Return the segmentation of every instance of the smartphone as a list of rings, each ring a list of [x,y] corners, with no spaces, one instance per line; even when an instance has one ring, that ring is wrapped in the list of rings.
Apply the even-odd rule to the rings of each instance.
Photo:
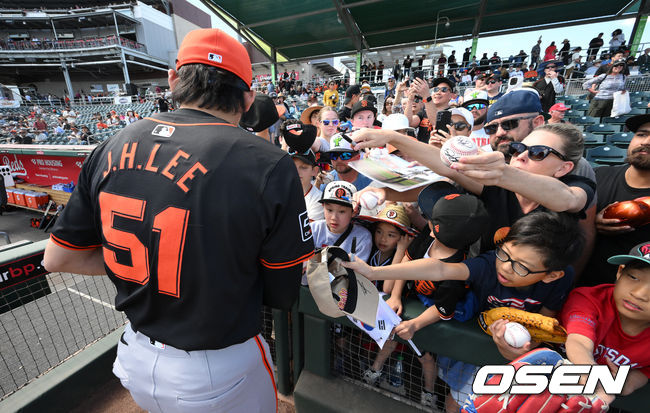
[[[413,78],[418,78],[422,80],[424,80],[424,72],[421,70],[415,70],[413,73]]]
[[[443,110],[445,111],[437,111],[435,130],[443,130],[441,131],[449,132],[448,126],[451,122],[451,115],[452,117],[451,111],[447,110]]]

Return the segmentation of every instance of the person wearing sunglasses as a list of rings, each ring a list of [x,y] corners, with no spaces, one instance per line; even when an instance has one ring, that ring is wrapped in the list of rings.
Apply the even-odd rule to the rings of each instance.
[[[613,94],[616,92],[626,93],[625,84],[626,77],[624,73],[626,68],[626,60],[622,58],[612,62],[607,72],[591,79],[583,83],[583,89],[587,90],[595,95],[591,101],[588,113],[588,116],[601,117],[605,117],[610,116],[613,104]]]
[[[418,128],[416,136],[420,142],[428,143],[430,136],[438,111],[448,109],[450,105],[450,101],[453,97],[455,83],[449,79],[444,77],[439,77],[434,80],[432,85],[433,89],[430,90],[427,82],[419,78],[414,78],[407,94],[410,102],[416,102],[416,96],[420,96],[424,105],[423,109],[416,113],[413,112],[413,106],[409,103],[405,109],[405,115],[409,118],[411,127]]]
[[[327,178],[333,181],[345,181],[353,184],[356,189],[360,190],[368,186],[372,181],[371,179],[352,168],[349,163],[360,159],[360,153],[352,148],[353,142],[347,134],[337,133],[330,138],[330,148],[328,153],[330,158],[331,164],[334,170],[330,172]],[[322,192],[325,187],[324,183],[320,188]]]
[[[315,152],[325,152],[329,151],[329,141],[332,136],[337,133],[337,128],[340,123],[337,113],[333,107],[325,106],[318,111],[318,116],[316,122],[312,124],[318,128],[318,135],[314,142],[311,149]]]
[[[465,136],[469,137],[471,133],[473,125],[473,116],[467,109],[461,107],[461,108],[450,108],[451,116],[451,123],[447,125],[448,131],[440,130],[433,131],[428,144],[436,146],[439,148],[450,138],[454,136]]]
[[[491,74],[486,82],[486,89],[488,96],[489,104],[494,104],[498,99],[504,95],[501,91],[502,82],[500,74]],[[521,76],[523,77],[523,72]]]
[[[495,246],[493,236],[499,228],[510,226],[519,217],[536,210],[548,210],[575,213],[581,216],[589,207],[594,197],[595,187],[593,180],[570,173],[581,158],[584,147],[582,133],[572,124],[542,125],[520,142],[525,146],[518,145],[508,151],[512,153],[511,161],[506,165],[502,152],[481,152],[477,155],[465,157],[448,167],[440,159],[440,149],[433,146],[420,144],[388,131],[375,131],[365,130],[356,132],[352,137],[358,143],[354,148],[381,147],[389,143],[436,173],[451,179],[468,191],[477,195],[483,200],[492,218],[489,232],[482,238],[481,250],[485,251]],[[417,190],[398,193],[386,188],[368,188],[378,195],[380,200],[409,201],[417,197]]]
[[[491,150],[490,143],[490,136],[485,132],[484,127],[487,118],[488,106],[489,106],[488,93],[482,90],[471,89],[466,91],[462,107],[470,111],[473,117],[473,125],[471,133],[469,136],[474,140],[478,147],[482,148],[485,150]]]
[[[555,104],[556,96],[564,91],[563,80],[559,76],[557,70],[557,65],[550,61],[544,68],[544,77],[538,80],[533,84],[533,88],[539,92],[543,112],[548,112],[551,106]]]

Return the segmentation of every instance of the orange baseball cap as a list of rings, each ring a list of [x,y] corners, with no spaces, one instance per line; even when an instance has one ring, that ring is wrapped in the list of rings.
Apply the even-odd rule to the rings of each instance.
[[[235,39],[218,29],[197,29],[188,33],[183,40],[178,52],[176,64],[176,71],[185,64],[198,63],[218,67],[234,74],[240,78],[250,89],[252,82],[252,67],[249,55],[244,46]]]

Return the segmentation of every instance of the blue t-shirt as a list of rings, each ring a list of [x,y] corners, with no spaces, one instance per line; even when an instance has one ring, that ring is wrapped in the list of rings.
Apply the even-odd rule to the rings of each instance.
[[[574,271],[570,266],[565,269],[565,275],[559,279],[549,283],[539,282],[530,286],[518,288],[504,286],[498,281],[495,264],[496,258],[495,251],[493,250],[462,262],[468,267],[470,274],[468,281],[478,300],[481,311],[486,309],[505,306],[537,313],[544,307],[553,311],[559,311],[570,292],[574,276]]]
[[[357,179],[352,183],[358,191],[362,190],[370,184],[373,180],[360,173],[358,173]],[[333,170],[330,174],[331,174],[334,182],[340,180],[337,171]],[[322,184],[319,189],[323,192],[326,185]]]

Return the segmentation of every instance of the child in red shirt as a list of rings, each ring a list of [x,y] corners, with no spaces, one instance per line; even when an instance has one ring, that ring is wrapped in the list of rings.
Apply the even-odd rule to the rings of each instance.
[[[609,365],[611,370],[617,370],[620,365],[630,365],[631,369],[621,394],[626,395],[645,385],[650,377],[650,353],[647,348],[650,341],[650,240],[634,247],[628,255],[617,255],[608,259],[608,263],[619,265],[616,283],[596,286],[578,288],[571,292],[562,310],[561,320],[568,333],[566,348],[567,357],[573,364],[594,364]],[[616,396],[605,394],[602,390],[595,393],[605,402],[610,404]]]

